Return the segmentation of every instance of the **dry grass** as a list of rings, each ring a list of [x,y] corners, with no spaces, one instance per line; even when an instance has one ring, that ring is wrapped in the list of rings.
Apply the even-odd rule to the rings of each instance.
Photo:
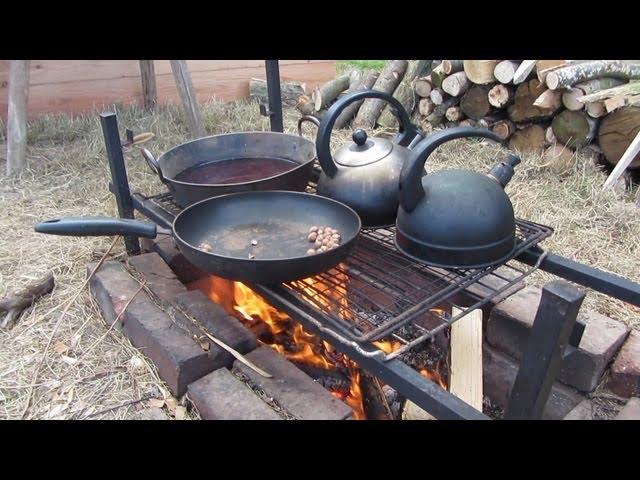
[[[97,306],[88,292],[84,291],[70,307],[51,343],[35,385],[31,385],[34,372],[67,300],[76,293],[84,281],[86,263],[97,260],[95,252],[107,250],[111,238],[71,238],[40,235],[33,232],[33,225],[40,220],[69,215],[116,215],[115,202],[107,187],[110,177],[97,113],[78,117],[48,116],[33,122],[29,129],[29,168],[20,175],[12,177],[0,176],[0,227],[4,236],[0,246],[0,297],[53,271],[57,282],[54,291],[25,312],[19,324],[8,332],[0,331],[0,418],[21,418],[32,389],[33,397],[25,418],[131,418],[146,401],[99,413],[109,408],[148,397],[162,398],[166,391],[152,366],[116,330],[108,333]],[[540,158],[527,155],[508,189],[519,216],[553,226],[557,233],[543,245],[549,250],[640,282],[640,258],[637,241],[640,236],[640,217],[630,198],[619,199],[613,194],[598,193],[606,174],[591,170],[581,158],[572,174],[560,178],[540,168]],[[152,115],[133,107],[115,107],[123,136],[125,127],[154,133],[156,138],[143,146],[158,154],[188,138],[186,124],[178,108],[164,108]],[[256,105],[249,102],[225,104],[213,102],[203,106],[206,129],[211,134],[235,131],[268,129],[268,120],[260,116]],[[473,141],[457,141],[441,147],[428,162],[428,169],[468,167],[484,173],[500,155],[500,149]],[[125,157],[132,187],[149,193],[162,190],[160,183],[148,170],[137,149],[126,150]],[[586,305],[640,329],[639,310],[595,293],[589,293]],[[287,131],[295,132],[296,113],[288,110],[284,118]],[[123,244],[119,240],[111,255],[123,256]],[[531,281],[540,284],[549,279],[548,275],[538,274]],[[64,357],[77,358],[83,359],[71,367]],[[347,137],[349,132],[340,132],[338,141]],[[4,158],[0,168],[4,172]]]

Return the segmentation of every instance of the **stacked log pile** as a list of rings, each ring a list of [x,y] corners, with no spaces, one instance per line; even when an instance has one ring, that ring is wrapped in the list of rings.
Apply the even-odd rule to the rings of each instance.
[[[559,172],[570,166],[574,150],[587,148],[597,156],[602,156],[614,166],[640,130],[640,63],[633,61],[507,60],[442,60],[429,75],[415,80],[414,85],[418,106],[414,119],[427,132],[436,127],[448,127],[458,125],[489,128],[506,140],[513,150],[542,153],[549,167]],[[640,167],[640,155],[630,164],[630,168]]]
[[[329,107],[345,93],[372,88],[392,94],[412,116],[414,123],[427,133],[436,128],[459,126],[473,126],[490,129],[502,137],[513,150],[541,153],[550,168],[559,172],[571,167],[574,150],[587,149],[598,158],[604,158],[612,165],[616,164],[640,130],[640,63],[633,61],[599,60],[595,61],[539,60],[391,60],[381,72],[345,72],[308,95],[299,95],[296,106],[300,113],[322,118]],[[369,99],[349,105],[340,116],[334,128],[398,128],[394,110],[381,100]],[[630,168],[640,167],[640,155],[630,163]]]

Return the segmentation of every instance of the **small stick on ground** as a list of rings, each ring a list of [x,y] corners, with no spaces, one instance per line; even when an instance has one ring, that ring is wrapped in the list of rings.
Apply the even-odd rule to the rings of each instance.
[[[23,311],[29,307],[37,300],[43,296],[48,294],[54,289],[54,275],[50,273],[45,277],[21,291],[10,296],[4,299],[0,300],[0,312],[6,312],[5,316],[0,323],[0,329],[10,329],[14,327]]]

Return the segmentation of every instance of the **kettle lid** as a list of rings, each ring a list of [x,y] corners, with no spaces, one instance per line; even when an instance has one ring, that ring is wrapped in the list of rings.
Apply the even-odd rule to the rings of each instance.
[[[352,136],[353,142],[344,146],[336,152],[334,157],[337,164],[348,167],[356,167],[374,163],[386,157],[394,148],[394,144],[390,141],[386,139],[377,137],[373,138],[369,138],[364,130],[359,129],[354,131]]]

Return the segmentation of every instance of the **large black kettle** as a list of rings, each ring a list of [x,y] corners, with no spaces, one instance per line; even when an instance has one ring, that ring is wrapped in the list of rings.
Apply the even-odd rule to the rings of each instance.
[[[515,173],[513,167],[520,163],[520,158],[512,155],[495,165],[488,175],[466,170],[445,170],[423,176],[425,163],[428,157],[438,146],[447,141],[467,136],[465,129],[446,129],[434,133],[417,144],[401,173],[399,206],[397,214],[395,242],[398,249],[408,256],[429,265],[447,268],[479,268],[500,263],[510,257],[516,246],[514,207],[503,189]]]
[[[412,154],[411,147],[419,142],[422,138],[410,121],[409,115],[398,100],[386,93],[373,90],[366,90],[345,95],[331,106],[320,124],[316,140],[316,150],[318,159],[323,171],[317,184],[317,193],[323,196],[332,198],[353,208],[360,215],[363,226],[373,227],[393,225],[398,208],[398,189],[401,170]],[[352,137],[353,142],[346,144],[332,156],[330,148],[331,133],[336,120],[344,108],[350,104],[366,98],[377,98],[389,102],[394,109],[399,120],[399,132],[392,140],[376,137],[368,137],[364,130],[355,130]],[[464,131],[466,136],[497,137],[488,130],[465,128],[452,130]]]

